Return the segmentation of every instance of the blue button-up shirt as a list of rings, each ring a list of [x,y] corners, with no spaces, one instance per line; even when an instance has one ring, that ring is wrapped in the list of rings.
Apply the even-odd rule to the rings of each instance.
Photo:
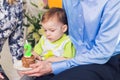
[[[58,62],[52,63],[52,67],[54,75],[55,74],[57,74],[67,69],[69,69],[75,66],[81,65],[94,64],[103,64],[107,62],[110,58],[110,57],[119,53],[120,53],[120,0],[63,0],[63,7],[65,10],[67,15],[68,21],[69,30],[69,34],[74,45],[76,49],[76,54],[75,58],[69,60]]]

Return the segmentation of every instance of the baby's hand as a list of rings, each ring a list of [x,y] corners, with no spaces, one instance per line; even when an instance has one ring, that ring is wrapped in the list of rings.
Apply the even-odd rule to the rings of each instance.
[[[38,55],[38,54],[33,51],[32,54],[36,59],[41,61],[42,59],[42,57]]]
[[[42,61],[42,57],[40,56],[39,56],[34,57],[38,60]]]

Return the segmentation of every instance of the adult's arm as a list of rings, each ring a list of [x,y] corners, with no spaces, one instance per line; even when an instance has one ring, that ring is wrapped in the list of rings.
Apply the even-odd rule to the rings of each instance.
[[[75,66],[81,65],[96,64],[103,64],[107,62],[111,57],[111,56],[115,55],[114,52],[115,51],[118,44],[120,40],[119,38],[120,32],[120,14],[119,16],[120,10],[120,1],[118,0],[108,0],[104,6],[104,8],[102,10],[103,12],[100,19],[100,24],[98,25],[100,25],[98,33],[96,36],[94,43],[91,49],[89,49],[85,46],[77,46],[80,48],[83,48],[84,52],[83,53],[79,51],[77,51],[76,57],[70,60],[63,61],[59,62],[52,63],[52,69],[54,74],[57,74],[67,69],[69,69]],[[66,5],[67,1],[70,1],[68,0],[63,0],[63,5]],[[100,3],[96,1],[96,4],[101,5],[101,3]],[[84,45],[84,43],[82,44]],[[93,14],[94,16],[94,13]]]

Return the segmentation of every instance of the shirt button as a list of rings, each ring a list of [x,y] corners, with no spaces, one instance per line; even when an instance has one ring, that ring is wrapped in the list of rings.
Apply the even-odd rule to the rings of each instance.
[[[80,28],[79,31],[80,32],[83,30]]]
[[[94,0],[90,0],[88,1],[92,1]]]
[[[83,15],[80,14],[77,16],[81,17]]]
[[[73,4],[73,6],[74,8],[76,4]]]

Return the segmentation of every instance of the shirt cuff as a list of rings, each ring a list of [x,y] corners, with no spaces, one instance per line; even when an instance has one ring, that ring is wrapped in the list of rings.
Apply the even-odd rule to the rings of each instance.
[[[67,69],[69,69],[69,67],[67,65],[67,61],[59,61],[61,62],[56,62],[52,63],[52,66],[53,74],[55,74],[55,75]]]

